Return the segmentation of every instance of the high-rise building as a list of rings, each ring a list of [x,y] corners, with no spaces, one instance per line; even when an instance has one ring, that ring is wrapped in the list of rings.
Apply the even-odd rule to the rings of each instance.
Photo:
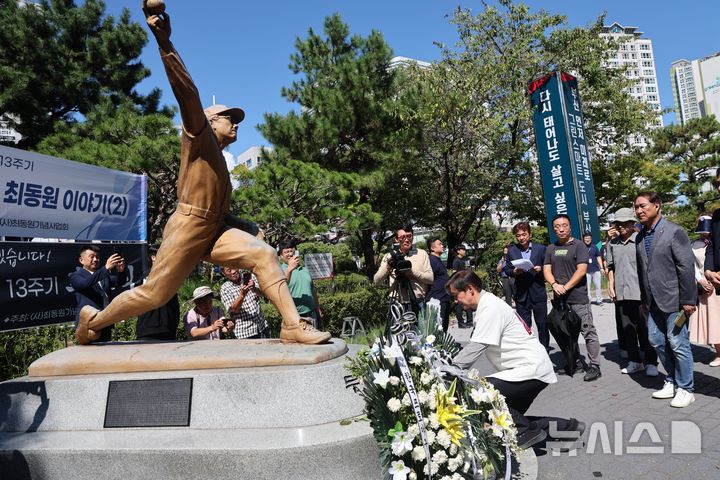
[[[402,56],[396,56],[391,59],[388,69],[391,70],[401,67],[406,67],[412,65],[416,65],[422,68],[427,68],[431,66],[431,64],[427,62],[420,60],[415,59]]]
[[[260,164],[262,157],[262,150],[272,151],[272,147],[268,146],[251,146],[243,152],[237,156],[235,164],[233,167],[239,165],[243,165],[250,170],[254,170]]]
[[[642,38],[643,32],[638,31],[638,27],[624,26],[616,22],[609,26],[603,26],[601,35],[622,42],[619,49],[608,61],[608,67],[620,68],[627,66],[626,75],[630,78],[636,80],[635,86],[631,87],[629,93],[634,97],[651,106],[657,113],[656,121],[652,127],[662,127],[663,123],[657,77],[652,42],[649,38]]]
[[[675,110],[678,123],[683,124],[692,119],[707,116],[713,116],[720,121],[720,51],[701,59],[690,61],[683,59],[678,60],[672,63],[670,73],[673,91]]]
[[[5,114],[0,114],[0,142],[3,142],[7,143],[11,142],[16,144],[22,139],[22,135],[17,132],[12,126],[13,124],[12,120],[16,121],[18,120],[11,115]]]

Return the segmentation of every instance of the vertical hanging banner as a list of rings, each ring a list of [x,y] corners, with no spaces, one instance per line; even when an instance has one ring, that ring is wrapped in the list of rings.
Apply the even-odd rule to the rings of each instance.
[[[147,240],[146,225],[147,181],[144,176],[71,161],[0,145],[0,236],[19,237],[38,237],[81,240],[142,241]]]
[[[557,72],[537,79],[529,84],[529,92],[534,111],[534,126],[538,159],[544,195],[546,215],[549,227],[553,217],[558,214],[566,214],[571,218],[572,235],[576,238],[581,238],[586,233],[593,235],[593,242],[600,241],[599,228],[593,183],[584,125],[576,78],[564,72]],[[556,240],[553,230],[549,228],[551,242]]]

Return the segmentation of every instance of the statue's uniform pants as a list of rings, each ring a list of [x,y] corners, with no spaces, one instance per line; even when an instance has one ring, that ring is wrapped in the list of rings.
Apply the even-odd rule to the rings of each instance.
[[[107,326],[154,309],[165,304],[177,291],[198,263],[203,260],[226,267],[251,270],[256,277],[263,294],[275,304],[286,322],[296,323],[299,317],[277,258],[275,250],[263,241],[241,230],[224,226],[222,219],[213,218],[213,215],[185,204],[180,204],[165,226],[163,241],[157,253],[156,258],[146,282],[142,285],[124,292],[117,297],[90,321],[89,328],[96,331]]]

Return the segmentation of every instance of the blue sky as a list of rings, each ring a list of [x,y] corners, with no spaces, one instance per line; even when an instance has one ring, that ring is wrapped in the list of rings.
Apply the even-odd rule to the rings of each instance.
[[[324,17],[338,11],[352,32],[365,36],[373,29],[381,31],[395,54],[428,61],[439,60],[440,53],[434,42],[452,44],[457,40],[456,30],[446,17],[459,5],[479,12],[483,8],[481,1],[465,2],[438,0],[335,0],[270,0],[249,2],[241,0],[217,0],[191,1],[167,0],[168,12],[171,16],[174,44],[184,60],[197,85],[205,104],[211,104],[214,94],[218,103],[242,107],[247,115],[238,133],[238,141],[229,148],[235,156],[250,146],[268,144],[256,129],[265,112],[285,112],[298,107],[286,102],[280,95],[281,86],[289,85],[295,78],[288,66],[296,37],[306,37],[309,27],[320,33]],[[607,22],[639,27],[653,42],[662,107],[674,107],[669,75],[670,64],[679,58],[698,59],[720,50],[717,20],[720,16],[720,0],[688,0],[681,2],[666,0],[614,0],[604,1],[533,0],[525,2],[534,10],[542,9],[567,16],[569,25],[589,25],[604,11],[608,13]],[[140,57],[153,74],[138,87],[142,93],[159,86],[163,91],[163,103],[176,105],[152,39]],[[108,14],[118,14],[123,7],[128,7],[136,21],[144,23],[139,1],[107,0]],[[664,115],[665,124],[676,122],[674,113]]]

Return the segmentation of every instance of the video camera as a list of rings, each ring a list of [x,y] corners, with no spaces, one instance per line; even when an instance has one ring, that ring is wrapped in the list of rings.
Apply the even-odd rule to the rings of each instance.
[[[391,268],[395,269],[396,272],[401,273],[409,271],[412,269],[412,265],[410,261],[406,259],[405,254],[401,252],[399,243],[393,243],[388,252],[390,256],[388,260],[388,264]]]

